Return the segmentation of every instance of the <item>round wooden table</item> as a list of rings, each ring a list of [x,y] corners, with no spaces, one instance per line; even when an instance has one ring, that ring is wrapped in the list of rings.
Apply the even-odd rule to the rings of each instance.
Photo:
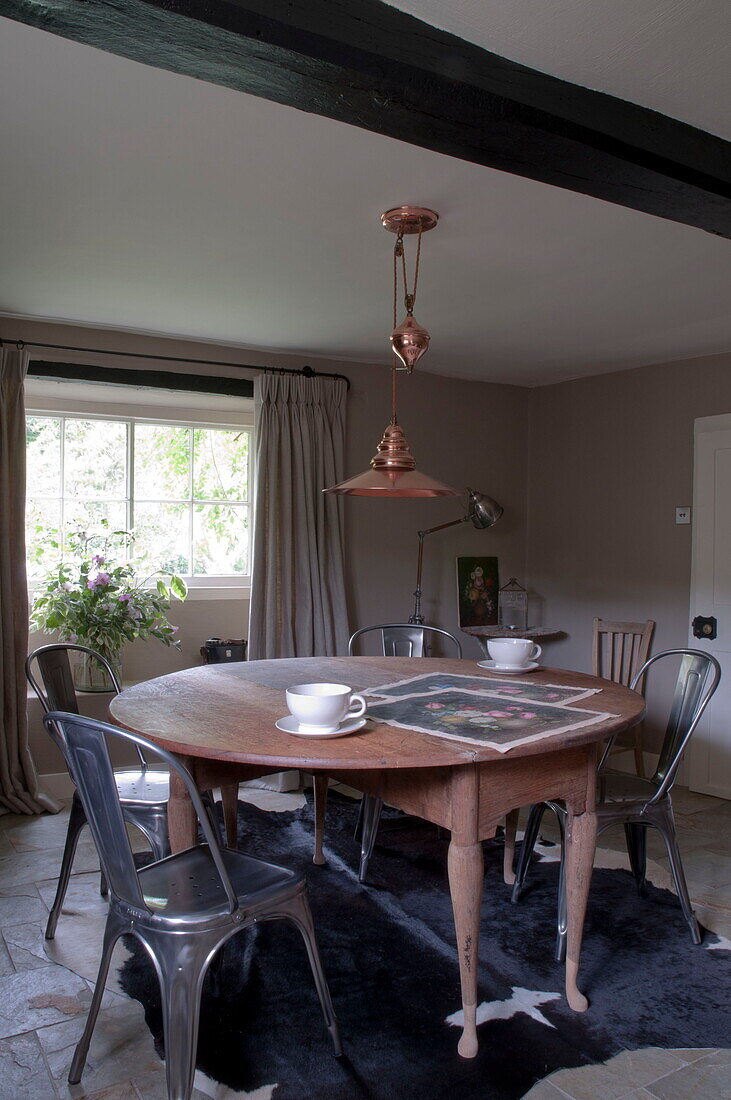
[[[426,672],[484,676],[486,690],[493,676],[471,661],[382,657],[288,659],[204,666],[161,677],[124,690],[110,705],[111,716],[121,725],[178,754],[203,790],[220,786],[235,794],[238,782],[290,767],[315,773],[317,832],[321,843],[328,775],[451,831],[447,871],[454,914],[465,1025],[457,1048],[464,1058],[476,1055],[477,962],[483,882],[483,840],[493,837],[498,824],[519,807],[549,799],[561,799],[567,804],[566,865],[568,920],[565,992],[571,1008],[583,1012],[589,1003],[577,987],[580,948],[596,840],[595,787],[598,743],[643,719],[644,699],[621,685],[580,673],[546,669],[532,673],[529,682],[602,689],[600,693],[571,706],[613,715],[601,723],[516,746],[505,752],[371,722],[360,732],[342,738],[309,740],[282,733],[273,724],[287,713],[284,690],[294,684],[317,681],[346,683],[360,692]],[[181,784],[173,779],[168,814],[173,850],[196,843],[196,816]]]

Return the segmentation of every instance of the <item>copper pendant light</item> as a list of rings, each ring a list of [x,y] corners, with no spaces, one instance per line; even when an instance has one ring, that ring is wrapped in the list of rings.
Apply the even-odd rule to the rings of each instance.
[[[336,494],[377,497],[420,497],[461,496],[458,491],[416,470],[416,462],[398,420],[397,407],[397,357],[410,373],[416,363],[428,349],[430,334],[413,319],[413,306],[418,278],[418,265],[422,233],[437,225],[438,216],[435,212],[417,207],[404,206],[382,214],[382,225],[398,235],[394,251],[394,329],[391,335],[391,344],[394,354],[392,365],[392,416],[374,456],[369,470],[323,491]],[[407,288],[403,234],[419,233],[414,291],[410,295]],[[407,316],[402,325],[396,326],[398,259],[402,260]]]

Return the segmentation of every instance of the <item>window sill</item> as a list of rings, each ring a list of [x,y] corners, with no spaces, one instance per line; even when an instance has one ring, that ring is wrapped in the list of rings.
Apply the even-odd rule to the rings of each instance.
[[[244,600],[249,601],[251,597],[251,588],[240,586],[215,586],[208,587],[202,586],[200,587],[189,587],[186,601],[209,600]],[[178,601],[173,601],[174,607]]]

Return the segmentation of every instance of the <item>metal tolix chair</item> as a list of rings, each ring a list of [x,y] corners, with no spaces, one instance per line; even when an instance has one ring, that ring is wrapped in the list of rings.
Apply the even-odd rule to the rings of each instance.
[[[137,744],[138,767],[115,768],[115,778],[125,820],[140,830],[149,842],[155,859],[159,860],[170,854],[167,820],[167,805],[169,794],[169,776],[166,770],[149,768],[143,753]],[[25,663],[26,677],[39,699],[45,713],[54,710],[78,714],[78,705],[68,655],[69,651],[75,651],[94,658],[107,673],[118,695],[121,688],[113,668],[101,654],[87,647],[71,643],[53,643],[40,648],[30,654]],[[57,891],[48,918],[45,934],[47,940],[53,940],[67,890],[79,836],[87,821],[81,801],[75,791],[72,802]],[[206,809],[215,821],[215,809],[212,793],[207,791],[202,796]],[[100,891],[104,897],[107,893],[105,879],[102,872]],[[42,681],[43,688],[33,672],[36,664]]]
[[[167,823],[167,803],[169,795],[169,775],[164,769],[150,769],[140,747],[135,745],[139,765],[115,770],[115,780],[125,820],[140,830],[149,842],[155,859],[162,859],[170,853]],[[108,661],[99,653],[87,647],[70,643],[55,643],[41,647],[30,654],[25,663],[25,674],[45,711],[79,712],[69,659],[69,650],[93,657],[107,673],[118,695],[121,689],[117,676]],[[57,890],[44,933],[47,940],[53,940],[67,890],[80,833],[88,821],[78,791],[74,791]],[[106,897],[106,882],[102,874],[101,893]],[[37,666],[43,686],[36,677],[33,666]]]
[[[252,923],[282,918],[293,921],[304,939],[320,1003],[336,1056],[342,1053],[338,1027],[321,962],[303,874],[222,847],[192,777],[173,755],[135,734],[76,714],[51,712],[44,717],[45,726],[63,754],[81,800],[110,889],[110,902],[99,970],[84,1032],[75,1050],[68,1079],[72,1085],[80,1082],[104,990],[113,949],[120,935],[133,933],[143,944],[154,962],[161,988],[168,1100],[189,1100],[193,1089],[202,987],[208,966],[227,940]],[[186,786],[206,841],[137,870],[134,863],[106,738],[122,739],[161,758]]]
[[[429,655],[427,643],[427,631],[431,639],[444,638],[455,648],[457,658],[462,659],[462,649],[459,640],[452,634],[439,628],[424,625],[389,623],[362,628],[356,631],[349,640],[349,656],[353,656],[356,641],[363,635],[376,631],[381,632],[381,648],[384,656],[421,658]],[[356,830],[356,837],[361,836],[361,850],[358,881],[365,882],[378,830],[383,803],[379,798],[364,794],[361,800]]]
[[[613,749],[614,737],[608,742],[599,765],[597,780],[597,835],[616,823],[624,826],[631,868],[640,894],[644,892],[646,871],[646,830],[651,827],[659,830],[665,843],[680,905],[694,944],[700,944],[702,936],[692,908],[677,841],[670,793],[684,752],[709,701],[718,687],[722,671],[718,661],[709,653],[688,649],[673,649],[657,654],[645,662],[635,675],[630,686],[634,691],[654,662],[680,655],[681,661],[668,724],[655,774],[649,779],[608,770],[605,765]],[[549,808],[555,813],[559,827],[561,846],[556,952],[557,961],[562,961],[565,955],[567,924],[565,867],[565,838],[567,811],[563,802],[546,801],[531,807],[518,861],[512,895],[513,902],[517,902],[524,884],[544,811]]]
[[[440,628],[424,625],[393,623],[387,623],[361,628],[352,635],[349,641],[349,656],[353,656],[356,642],[361,636],[376,631],[381,631],[381,649],[383,656],[406,657],[418,658],[430,656],[427,640],[436,640],[440,637],[447,640],[456,650],[456,657],[462,659],[462,649],[459,640],[452,634]],[[426,639],[427,631],[430,637]]]

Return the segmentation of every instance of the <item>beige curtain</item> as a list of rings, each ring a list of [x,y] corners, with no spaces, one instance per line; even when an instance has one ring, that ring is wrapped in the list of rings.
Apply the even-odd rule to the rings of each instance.
[[[28,363],[28,351],[4,344],[0,350],[0,526],[0,712],[0,813],[39,813],[45,810],[58,811],[59,806],[39,791],[36,771],[28,746],[27,715],[27,685],[24,673],[24,664],[28,643],[28,612],[25,546],[25,509],[26,453],[24,402],[24,380]]]
[[[346,386],[345,381],[262,373],[253,382],[256,413],[256,477],[249,649],[250,659],[347,654],[348,633],[343,570],[343,535],[341,507],[337,497],[323,494],[322,489],[343,479]]]

